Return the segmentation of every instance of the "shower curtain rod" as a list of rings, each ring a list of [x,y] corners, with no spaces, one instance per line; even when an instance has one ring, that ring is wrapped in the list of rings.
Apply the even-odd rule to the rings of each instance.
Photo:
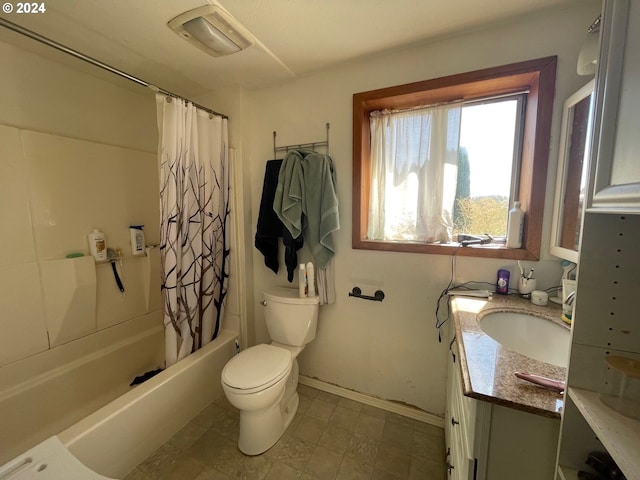
[[[122,77],[135,83],[171,97],[185,100],[191,103],[196,107],[208,113],[228,119],[228,116],[198,104],[188,99],[154,85],[115,68],[96,59],[68,47],[48,38],[0,17],[0,26],[8,29],[39,42],[93,65]]]

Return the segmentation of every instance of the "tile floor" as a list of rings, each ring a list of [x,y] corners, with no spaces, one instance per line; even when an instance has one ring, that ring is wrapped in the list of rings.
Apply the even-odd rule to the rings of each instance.
[[[292,424],[275,446],[262,455],[251,457],[243,455],[237,448],[239,415],[237,410],[222,397],[211,404],[127,476],[124,480],[219,480],[242,479],[271,480],[358,480],[362,479],[383,480],[409,479],[414,480],[442,480],[446,477],[444,465],[444,436],[443,429],[299,384],[300,405]]]

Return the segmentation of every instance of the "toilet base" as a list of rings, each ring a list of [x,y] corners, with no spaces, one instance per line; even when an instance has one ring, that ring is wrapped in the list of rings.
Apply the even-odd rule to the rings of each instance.
[[[266,410],[252,411],[240,410],[240,430],[238,444],[240,451],[247,455],[253,456],[261,454],[270,449],[279,440],[291,423],[297,411],[299,404],[299,397],[297,392],[298,376],[298,362],[294,360],[292,371],[287,379],[284,393],[282,399]]]

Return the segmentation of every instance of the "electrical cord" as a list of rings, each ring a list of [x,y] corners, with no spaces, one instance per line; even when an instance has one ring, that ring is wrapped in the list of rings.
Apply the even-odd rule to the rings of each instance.
[[[446,297],[448,292],[454,287],[455,283],[455,263],[456,255],[458,251],[461,247],[459,246],[454,252],[451,257],[451,272],[450,279],[447,286],[445,288],[441,293],[436,303],[435,318],[436,320],[435,325],[438,331],[438,340],[440,344],[442,342],[441,327],[449,320],[450,316],[450,311],[449,304],[447,298],[446,311],[446,316],[444,319],[440,319],[439,315],[441,304],[442,299]]]

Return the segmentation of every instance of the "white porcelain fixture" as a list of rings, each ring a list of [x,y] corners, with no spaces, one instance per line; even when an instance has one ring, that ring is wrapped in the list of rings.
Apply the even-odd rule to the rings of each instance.
[[[0,467],[0,478],[8,480],[56,480],[60,479],[71,480],[113,480],[91,470],[74,457],[56,435],[46,440]]]
[[[262,344],[251,347],[237,355],[227,363],[222,372],[222,387],[229,402],[240,410],[240,430],[238,448],[247,455],[259,455],[274,445],[290,424],[298,408],[299,399],[296,391],[298,382],[298,366],[296,358],[305,345],[313,340],[316,334],[319,303],[319,297],[299,298],[298,289],[277,287],[263,293],[263,300],[262,304],[265,308],[265,322],[272,340],[272,344]]]
[[[487,314],[480,319],[480,327],[484,332],[506,348],[540,361],[562,367],[567,367],[570,345],[570,331],[564,327],[549,320],[531,315],[513,312],[498,312]]]

